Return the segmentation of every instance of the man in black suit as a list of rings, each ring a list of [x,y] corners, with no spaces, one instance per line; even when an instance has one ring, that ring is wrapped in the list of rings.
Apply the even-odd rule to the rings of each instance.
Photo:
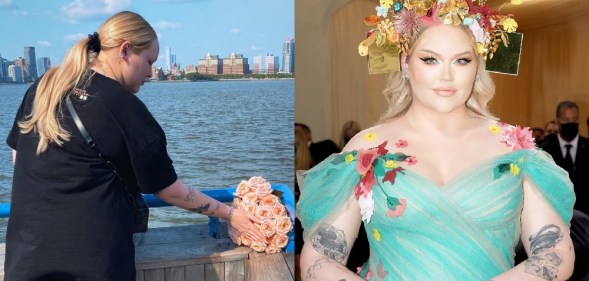
[[[541,147],[542,149],[551,154],[555,162],[569,173],[569,176],[574,185],[576,197],[576,202],[574,208],[586,214],[589,214],[589,139],[583,137],[578,134],[579,117],[579,110],[577,104],[571,101],[563,101],[557,106],[556,115],[556,120],[560,130],[558,134],[547,137]]]
[[[332,154],[335,153],[339,153],[340,151],[339,147],[331,140],[327,139],[316,143],[312,142],[311,132],[310,128],[306,125],[301,123],[295,123],[295,127],[301,128],[305,134],[306,139],[309,145],[309,149],[315,165],[321,162]]]

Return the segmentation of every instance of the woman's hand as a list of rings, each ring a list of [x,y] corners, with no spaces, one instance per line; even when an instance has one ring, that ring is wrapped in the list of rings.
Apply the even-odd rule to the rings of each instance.
[[[233,208],[232,210],[233,214],[227,222],[231,227],[240,233],[247,236],[256,241],[266,243],[266,238],[259,230],[254,224],[255,223],[261,224],[261,220],[253,215],[239,209]]]

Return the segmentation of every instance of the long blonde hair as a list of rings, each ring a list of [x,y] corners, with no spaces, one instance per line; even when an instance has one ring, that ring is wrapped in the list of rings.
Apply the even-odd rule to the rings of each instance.
[[[390,120],[403,115],[409,108],[412,102],[412,93],[410,84],[408,80],[403,79],[403,74],[401,70],[390,74],[386,87],[383,93],[389,105],[386,111],[380,118],[379,123],[384,123]],[[496,119],[489,110],[488,105],[495,93],[495,85],[488,71],[485,70],[486,65],[483,56],[477,54],[476,58],[477,62],[477,75],[472,92],[466,103],[466,107],[478,115],[492,119]],[[469,34],[472,39],[473,48],[475,48],[476,41],[468,27],[459,24],[458,28]],[[407,60],[411,55],[416,42],[419,37],[418,35],[411,44],[412,47],[407,55]]]
[[[300,170],[306,170],[310,169],[313,165],[313,160],[305,136],[306,135],[302,128],[295,127],[295,171]]]
[[[85,80],[90,66],[96,61],[97,53],[88,48],[89,38],[84,38],[76,43],[67,53],[60,66],[51,69],[40,79],[36,92],[31,114],[18,123],[21,135],[36,132],[39,136],[39,141],[36,152],[37,156],[47,150],[50,143],[60,146],[69,141],[71,136],[69,132],[63,128],[59,121],[63,98],[75,87]],[[157,39],[155,31],[145,19],[136,13],[125,11],[113,15],[102,24],[97,32],[99,36],[101,51],[119,47],[125,40],[130,42],[134,53],[139,53],[150,46],[153,41]]]

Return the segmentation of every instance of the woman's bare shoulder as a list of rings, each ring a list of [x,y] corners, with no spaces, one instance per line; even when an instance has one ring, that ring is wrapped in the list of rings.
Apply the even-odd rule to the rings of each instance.
[[[386,141],[392,139],[398,130],[399,126],[395,120],[383,124],[379,124],[368,128],[360,132],[353,137],[343,149],[342,152],[347,152],[356,150],[376,147]]]

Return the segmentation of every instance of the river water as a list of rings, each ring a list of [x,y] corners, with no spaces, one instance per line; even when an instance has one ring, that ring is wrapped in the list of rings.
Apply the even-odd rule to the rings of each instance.
[[[202,189],[224,188],[237,185],[241,180],[256,175],[262,176],[274,184],[285,184],[292,188],[294,184],[293,174],[294,164],[294,80],[246,80],[242,81],[170,82],[145,83],[138,95],[151,111],[166,133],[168,144],[168,150],[180,179],[188,185]],[[0,173],[0,203],[10,202],[12,175],[13,170],[11,152],[5,141],[14,120],[15,113],[29,84],[14,85],[0,85]],[[157,227],[204,222],[207,218],[174,207],[152,208],[150,219],[150,227]],[[7,219],[0,219],[0,241],[4,240]]]

